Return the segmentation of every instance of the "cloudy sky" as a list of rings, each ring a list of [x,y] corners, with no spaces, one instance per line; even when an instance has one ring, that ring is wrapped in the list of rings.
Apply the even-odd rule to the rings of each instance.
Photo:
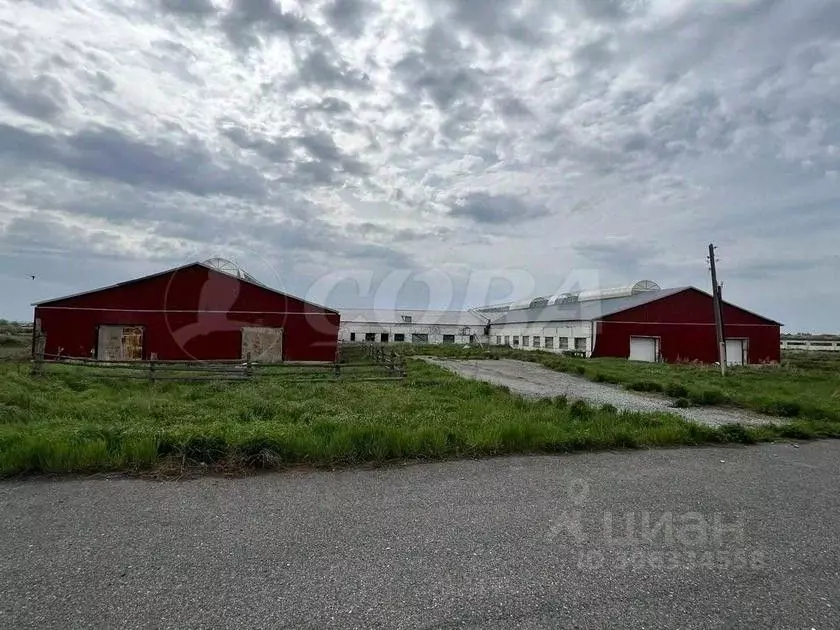
[[[709,286],[706,258],[708,242],[716,243],[727,298],[785,323],[787,330],[840,331],[840,3],[833,0],[207,0],[21,0],[0,5],[0,317],[31,318],[29,303],[214,256],[233,259],[266,283],[336,305],[471,306],[476,302],[552,292],[571,283],[610,286],[649,277],[664,286]]]

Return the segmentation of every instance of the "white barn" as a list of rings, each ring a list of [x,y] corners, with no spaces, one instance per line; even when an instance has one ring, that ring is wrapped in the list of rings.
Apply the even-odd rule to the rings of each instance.
[[[492,325],[489,337],[489,344],[527,350],[541,350],[560,353],[567,352],[578,352],[588,357],[592,355],[595,346],[596,332],[595,321],[606,314],[629,308],[646,302],[653,296],[668,295],[674,291],[662,291],[658,285],[651,281],[641,281],[631,286],[539,297],[526,301],[476,309],[481,313],[492,317]]]
[[[348,310],[340,310],[341,319],[339,333],[339,341],[346,342],[408,343],[427,344],[452,344],[489,343],[487,337],[489,318],[471,311],[403,310]]]

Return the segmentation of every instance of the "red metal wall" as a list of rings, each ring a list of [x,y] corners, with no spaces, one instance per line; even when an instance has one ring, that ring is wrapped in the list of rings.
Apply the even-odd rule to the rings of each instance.
[[[241,328],[245,326],[283,327],[283,358],[292,361],[332,361],[335,357],[338,336],[339,314],[196,264],[156,276],[141,279],[78,297],[55,301],[35,307],[35,319],[39,318],[46,337],[46,353],[55,355],[60,347],[64,356],[89,356],[97,341],[97,327],[102,324],[145,326],[143,357],[148,359],[154,351],[161,360],[205,360],[238,359],[241,355]]]
[[[687,289],[682,292],[604,318],[596,324],[596,337],[593,357],[629,357],[630,336],[646,336],[659,337],[662,357],[664,361],[698,360],[709,364],[718,361],[714,314],[712,296],[696,289]],[[723,308],[726,338],[748,338],[748,355],[749,363],[780,360],[780,324],[748,312],[733,305],[724,303]]]

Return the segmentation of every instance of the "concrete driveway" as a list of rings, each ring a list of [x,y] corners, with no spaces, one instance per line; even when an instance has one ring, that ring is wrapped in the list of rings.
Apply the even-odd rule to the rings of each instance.
[[[508,387],[511,391],[527,397],[551,397],[564,395],[571,399],[580,399],[598,405],[611,404],[620,409],[640,411],[673,413],[693,422],[713,426],[736,423],[754,425],[786,422],[785,419],[766,416],[743,410],[710,406],[706,407],[677,408],[672,406],[673,400],[661,395],[643,394],[626,390],[618,386],[590,381],[584,378],[551,370],[535,363],[508,359],[492,360],[461,360],[424,357],[427,362],[447,369],[463,377]]]
[[[127,478],[0,482],[0,627],[13,628],[643,628],[837,628],[840,598],[840,441],[746,447],[646,451],[450,462],[373,470],[283,473],[242,479],[203,478],[185,482],[154,482]]]

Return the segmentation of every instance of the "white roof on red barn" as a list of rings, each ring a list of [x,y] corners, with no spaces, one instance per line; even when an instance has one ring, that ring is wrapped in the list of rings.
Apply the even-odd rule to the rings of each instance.
[[[340,309],[341,324],[363,324],[368,323],[384,325],[402,325],[441,326],[445,325],[460,326],[482,326],[488,323],[489,319],[470,311],[440,310],[383,309]],[[405,321],[405,317],[411,317],[411,322]]]
[[[493,320],[493,325],[549,322],[590,321],[596,320],[622,312],[687,291],[696,291],[711,298],[711,294],[694,287],[688,286],[650,291],[646,291],[632,295],[625,296],[539,306],[521,309],[511,310]],[[775,324],[780,324],[770,319],[724,301],[728,305]]]

